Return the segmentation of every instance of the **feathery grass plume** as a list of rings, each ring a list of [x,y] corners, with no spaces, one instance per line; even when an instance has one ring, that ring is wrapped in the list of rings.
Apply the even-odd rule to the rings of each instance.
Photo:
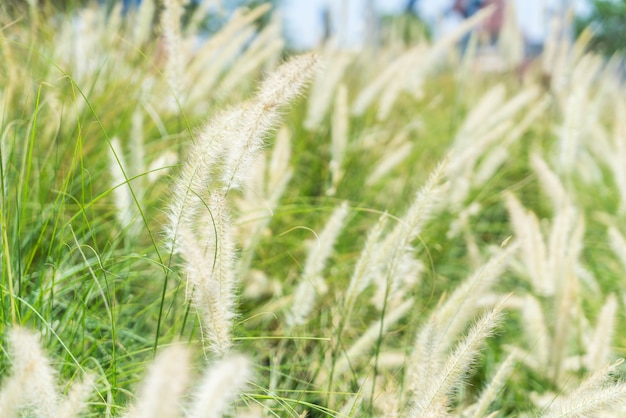
[[[544,54],[542,54],[542,64],[543,74],[550,78],[550,86],[554,93],[558,96],[560,101],[568,95],[568,90],[573,86],[572,73],[577,63],[583,55],[587,44],[590,40],[592,36],[590,31],[584,31],[573,46],[565,28],[568,24],[564,19],[552,18],[550,33],[546,41],[546,46]]]
[[[196,50],[194,56],[185,69],[185,78],[194,88],[189,91],[188,102],[198,108],[198,111],[207,111],[208,105],[206,98],[207,92],[213,90],[224,71],[237,66],[238,57],[257,31],[252,23],[268,12],[271,8],[269,2],[258,6],[251,10],[240,8],[235,10],[230,19],[222,29],[214,34]]]
[[[77,418],[83,415],[87,408],[87,400],[93,388],[94,376],[90,374],[86,375],[81,382],[75,382],[69,388],[67,396],[63,397],[59,391],[56,381],[57,374],[52,368],[48,359],[41,348],[38,335],[19,327],[14,327],[7,332],[7,340],[9,344],[9,353],[12,359],[12,372],[0,382],[0,410],[2,417],[32,416],[39,418]]]
[[[580,285],[575,270],[582,247],[582,239],[584,232],[584,225],[580,216],[578,224],[572,225],[575,221],[573,208],[567,208],[556,216],[553,222],[553,227],[548,248],[550,254],[548,268],[552,275],[557,291],[555,301],[557,305],[556,320],[554,327],[555,331],[552,341],[549,363],[549,378],[558,382],[565,371],[562,363],[567,354],[568,342],[571,333],[575,330],[571,316],[580,311],[578,294]]]
[[[552,347],[552,339],[541,304],[536,298],[530,295],[526,295],[524,305],[522,309],[522,328],[529,347],[529,351],[519,356],[521,360],[533,369],[537,371],[545,370],[548,368],[550,352],[550,347]]]
[[[128,171],[128,166],[126,163],[123,150],[119,139],[116,137],[111,140],[111,148],[109,154],[109,169],[112,179],[113,196],[116,209],[116,216],[121,227],[128,228],[128,235],[132,237],[136,236],[138,225],[136,221],[137,212],[134,199],[132,195],[130,181],[127,181]]]
[[[480,268],[456,288],[445,301],[442,305],[437,308],[433,315],[440,336],[437,341],[439,345],[438,349],[442,352],[446,352],[460,333],[475,314],[478,308],[478,298],[488,292],[506,269],[512,256],[516,253],[519,247],[518,242],[509,242],[505,248],[499,250]]]
[[[613,336],[615,328],[618,305],[615,294],[610,294],[597,317],[595,330],[589,339],[586,352],[584,359],[584,365],[589,370],[598,370],[609,361],[612,354],[611,345],[613,340]]]
[[[250,266],[257,247],[272,218],[273,211],[277,206],[293,175],[293,169],[290,165],[291,151],[291,138],[288,129],[284,126],[278,131],[269,164],[263,163],[260,168],[262,171],[259,175],[255,176],[260,184],[255,187],[251,186],[245,189],[242,198],[237,201],[238,207],[243,214],[236,222],[239,226],[239,235],[243,237],[241,258],[238,263],[237,270],[242,278],[249,274]],[[242,225],[250,225],[245,231],[241,233]],[[263,215],[258,214],[262,209]],[[249,290],[246,286],[245,293]]]
[[[535,292],[543,296],[553,296],[556,290],[554,280],[550,275],[547,258],[548,250],[537,217],[534,213],[524,208],[518,200],[511,194],[507,194],[506,200],[506,204],[515,235],[518,237],[521,249],[520,256],[523,265],[521,267],[524,272],[525,277],[529,280]]]
[[[409,417],[437,417],[447,413],[450,402],[450,397],[464,382],[469,371],[475,363],[480,353],[480,350],[486,339],[492,335],[503,316],[502,305],[498,305],[491,311],[480,318],[470,330],[467,335],[456,347],[439,370],[426,382],[412,382],[411,387],[416,389],[409,402]]]
[[[598,118],[598,108],[590,99],[593,80],[600,71],[602,63],[599,59],[584,55],[574,67],[568,89],[563,91],[561,95],[557,95],[563,112],[563,122],[557,127],[558,137],[558,153],[556,162],[560,172],[571,173],[575,166],[580,166],[579,159],[586,154],[585,137],[588,133],[588,126],[593,126],[593,120]]]
[[[519,68],[524,59],[524,52],[525,42],[523,34],[518,23],[516,5],[514,2],[505,2],[503,23],[498,35],[498,55],[503,58],[507,69],[514,69]]]
[[[437,319],[433,313],[428,320],[420,329],[417,335],[415,345],[409,359],[409,363],[406,370],[405,377],[405,392],[404,396],[422,392],[425,392],[427,386],[431,380],[438,372],[442,368],[446,358],[446,353],[440,349],[441,330],[438,329]]]
[[[442,55],[455,45],[459,40],[475,27],[488,18],[493,11],[493,7],[486,7],[461,23],[452,31],[437,41],[434,45],[420,44],[408,50],[387,65],[384,71],[372,80],[361,92],[354,101],[352,108],[352,114],[356,116],[362,116],[369,106],[375,102],[380,103],[377,117],[379,121],[387,118],[400,92],[406,90],[419,95],[420,87],[426,74],[431,71],[435,64],[441,60]]]
[[[311,93],[308,99],[307,114],[303,124],[306,129],[311,130],[317,130],[321,127],[333,97],[333,93],[337,92],[335,99],[335,105],[337,105],[339,86],[347,68],[354,59],[354,55],[342,50],[337,50],[333,43],[327,43],[320,59],[323,63],[324,68],[318,71],[312,84]]]
[[[420,55],[424,47],[421,44],[407,51],[402,55],[387,65],[383,71],[376,77],[368,83],[367,87],[360,92],[352,104],[351,113],[355,116],[362,116],[372,103],[376,101],[383,90],[393,83],[395,78],[402,77],[402,70],[406,68],[406,62],[416,62],[416,56]]]
[[[275,126],[279,120],[281,107],[290,102],[300,95],[314,73],[316,69],[316,59],[314,54],[304,54],[292,58],[267,77],[262,84],[254,100],[249,107],[244,110],[239,128],[238,140],[230,144],[225,153],[222,177],[222,182],[227,189],[236,189],[245,183],[247,173],[245,169],[256,155],[262,149],[264,139]]]
[[[609,227],[608,232],[609,244],[612,250],[617,257],[624,268],[626,269],[626,239],[617,228],[613,227]]]
[[[143,181],[143,175],[146,171],[146,152],[144,142],[144,123],[143,110],[141,106],[138,106],[133,113],[131,119],[130,139],[129,144],[130,149],[129,172],[129,177],[142,176],[141,180]],[[141,200],[143,188],[140,188],[135,192],[139,200]]]
[[[209,368],[206,372],[201,384],[197,389],[187,415],[187,418],[220,418],[227,412],[230,405],[236,399],[252,377],[252,372],[250,362],[246,357],[239,355],[231,355],[220,360]]]
[[[238,187],[245,176],[246,165],[262,147],[262,141],[278,121],[278,110],[301,92],[315,65],[315,58],[311,53],[291,60],[279,68],[280,73],[276,74],[265,81],[257,98],[250,103],[220,114],[206,125],[198,134],[194,145],[189,154],[189,160],[184,164],[180,178],[174,185],[174,197],[170,211],[170,237],[175,237],[175,226],[184,219],[187,207],[194,208],[201,205],[201,199],[207,187],[221,188],[225,189]]]
[[[540,186],[541,186],[545,195],[550,198],[554,211],[558,211],[562,207],[569,204],[569,198],[557,174],[552,171],[544,160],[540,157],[538,153],[533,153],[531,156],[531,164],[538,177]]]
[[[496,399],[507,381],[513,372],[516,361],[515,355],[510,354],[499,366],[496,372],[487,385],[481,392],[477,401],[472,407],[468,408],[468,412],[472,412],[467,416],[471,417],[480,418],[485,416],[489,407]]]
[[[66,397],[60,403],[56,418],[77,418],[84,417],[87,410],[87,401],[92,392],[95,379],[95,375],[88,374],[81,382],[75,383],[71,386]]]
[[[409,299],[399,304],[388,312],[382,320],[378,320],[372,323],[367,329],[334,364],[333,369],[335,376],[340,376],[361,364],[367,355],[381,335],[385,335],[390,327],[396,324],[400,319],[404,318],[414,305],[414,301]],[[316,384],[320,385],[324,383],[328,377],[327,371],[331,369],[328,367],[321,369],[316,380]]]
[[[474,181],[478,185],[486,183],[492,178],[499,168],[503,166],[510,157],[509,147],[516,142],[528,131],[537,125],[539,118],[545,115],[551,103],[550,97],[545,96],[527,109],[521,120],[510,129],[500,143],[501,146],[494,147],[488,151],[486,155],[482,156],[475,170]]]
[[[376,267],[371,263],[375,262],[375,250],[386,225],[389,215],[385,212],[380,216],[378,221],[369,232],[365,245],[360,255],[350,279],[345,295],[344,311],[342,319],[344,326],[348,324],[355,304],[358,297],[372,281],[372,273]]]
[[[412,241],[418,237],[424,226],[438,206],[442,194],[445,189],[445,184],[441,184],[447,161],[445,159],[435,167],[425,184],[420,188],[407,212],[398,222],[391,232],[384,237],[375,250],[375,260],[373,264],[376,270],[373,274],[374,281],[378,288],[373,302],[378,309],[382,309],[388,300],[401,299],[404,292],[401,281],[406,278],[397,273],[409,262],[413,264],[414,259]]]
[[[375,166],[365,180],[365,186],[373,186],[381,180],[393,169],[409,157],[413,148],[413,144],[408,140],[410,132],[407,130],[403,130],[394,137],[389,145],[389,151],[384,153],[381,157],[375,164]]]
[[[168,96],[168,102],[171,111],[178,108],[178,103],[182,101],[182,88],[181,81],[183,78],[183,64],[181,34],[181,22],[183,11],[181,0],[162,0],[163,8],[161,12],[160,20],[164,51],[166,59],[164,71],[165,78],[172,92]]]
[[[335,99],[331,130],[331,159],[329,164],[329,168],[331,177],[331,186],[326,194],[330,196],[334,196],[344,173],[342,166],[344,161],[346,150],[348,143],[349,119],[347,97],[347,87],[342,83],[337,90],[337,94]]]
[[[308,254],[300,280],[294,294],[292,306],[286,317],[287,325],[292,327],[304,324],[308,319],[314,308],[315,302],[318,296],[325,294],[327,290],[327,286],[322,275],[328,259],[332,253],[335,242],[343,227],[347,216],[349,212],[349,205],[345,202],[335,209],[316,241],[314,241]]]
[[[150,39],[152,33],[153,27],[152,23],[154,18],[156,8],[155,5],[154,0],[142,0],[134,17],[135,21],[133,27],[133,41],[136,46],[140,47]]]
[[[505,162],[506,150],[513,142],[520,138],[522,133],[514,122],[516,116],[536,102],[541,90],[537,88],[526,88],[510,99],[506,100],[504,86],[498,85],[487,92],[476,107],[469,114],[455,137],[450,153],[450,162],[447,168],[446,176],[451,179],[451,186],[449,201],[454,206],[458,206],[464,201],[472,187],[483,184],[478,182],[487,181],[500,165]],[[538,113],[531,111],[533,117],[539,117]],[[527,129],[530,124],[525,121]]]
[[[498,277],[505,269],[510,258],[517,248],[517,243],[512,243],[490,259],[486,264],[458,286],[446,301],[432,313],[428,321],[417,334],[413,352],[407,370],[406,377],[408,381],[407,386],[411,392],[424,392],[429,383],[446,358],[446,354],[468,323],[475,315],[479,307],[477,303],[479,296],[485,294]]]
[[[285,46],[285,42],[280,35],[282,30],[280,22],[274,14],[270,23],[264,27],[262,31],[254,36],[245,50],[237,59],[236,65],[232,66],[219,84],[217,95],[220,97],[228,97],[228,94],[249,77],[252,73],[260,68],[267,63],[277,62]]]
[[[612,169],[614,180],[617,186],[620,196],[620,213],[626,211],[626,168],[622,161],[626,161],[626,107],[622,99],[615,99],[615,115],[613,121],[613,136],[612,134],[613,149],[612,153],[608,154],[610,168]],[[607,154],[603,154],[604,158],[607,158]]]
[[[224,45],[217,45],[213,42],[208,41],[196,54],[186,69],[185,77],[188,81],[188,85],[194,85],[188,92],[187,102],[198,108],[198,111],[205,113],[211,110],[206,99],[207,92],[218,89],[219,82],[224,73],[234,66],[236,66],[237,58],[242,52],[253,37],[256,29],[250,26],[243,27],[240,31],[230,34],[231,38],[227,40],[217,35],[215,38],[224,42]],[[226,31],[227,27],[221,31]],[[213,47],[216,49],[209,49]]]
[[[191,298],[200,313],[202,321],[202,332],[204,339],[208,344],[207,349],[218,356],[223,356],[229,351],[232,345],[231,332],[232,325],[235,314],[235,246],[232,238],[230,218],[226,204],[226,197],[218,192],[210,195],[207,204],[207,214],[202,218],[198,218],[197,232],[190,229],[188,225],[181,226],[179,243],[181,256],[185,262],[185,269],[189,282],[193,287]]]
[[[4,416],[9,417],[19,416],[23,411],[29,411],[35,416],[41,418],[53,418],[57,416],[59,402],[60,398],[56,386],[56,374],[50,365],[49,361],[41,348],[38,336],[22,328],[14,327],[8,333],[8,341],[13,362],[11,375],[3,380],[0,392],[0,410]]]
[[[178,418],[180,414],[180,402],[188,384],[190,361],[189,351],[181,345],[174,345],[162,351],[150,366],[148,371],[137,394],[137,399],[129,410],[123,418]]]
[[[222,113],[217,116],[200,130],[184,164],[179,175],[172,186],[172,197],[168,212],[168,222],[166,233],[171,243],[175,243],[177,239],[178,229],[182,224],[193,225],[199,209],[203,207],[203,202],[208,188],[219,188],[215,178],[219,176],[223,155],[227,146],[228,138],[237,138],[237,125],[242,115],[242,109],[233,109],[232,111]]]
[[[547,418],[566,417],[578,418],[594,416],[601,412],[616,411],[618,407],[623,407],[626,403],[626,383],[619,381],[614,381],[612,376],[616,373],[617,367],[623,363],[623,358],[616,362],[596,372],[582,382],[580,386],[566,396],[559,397],[552,403],[543,416]]]
[[[64,67],[66,71],[77,85],[85,85],[94,82],[94,74],[106,74],[111,67],[105,52],[113,43],[113,39],[120,34],[121,14],[121,4],[113,7],[109,15],[103,8],[93,7],[78,9],[76,19],[67,19],[55,35],[55,46],[50,54],[55,62]],[[104,83],[94,83],[92,94],[104,88]],[[50,80],[52,85],[56,85],[56,80]],[[58,74],[53,72],[54,78],[58,78]],[[119,39],[116,43],[119,48]]]
[[[285,178],[290,179],[293,171],[290,167],[291,155],[292,155],[291,146],[292,139],[289,131],[286,126],[282,126],[278,131],[268,169],[268,176],[265,193],[267,195],[276,196],[276,199],[282,195],[282,190],[280,194],[273,192],[278,189],[284,189],[283,183],[286,183]]]
[[[278,122],[280,108],[301,93],[315,66],[315,57],[310,53],[290,59],[263,82],[257,96],[249,103],[218,116],[200,132],[178,179],[173,185],[173,197],[168,214],[169,218],[167,233],[174,251],[182,256],[189,281],[193,287],[192,300],[200,312],[204,322],[203,334],[208,341],[208,349],[221,357],[228,351],[232,343],[230,335],[234,314],[235,262],[235,249],[231,234],[230,217],[226,201],[229,190],[239,188],[246,184],[251,164],[262,148],[264,139]]]

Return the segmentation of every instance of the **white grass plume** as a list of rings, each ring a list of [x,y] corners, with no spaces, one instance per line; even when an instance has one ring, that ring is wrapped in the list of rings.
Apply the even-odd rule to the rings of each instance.
[[[229,93],[241,85],[242,80],[249,79],[252,74],[257,70],[270,63],[278,61],[280,55],[284,49],[285,43],[281,36],[282,29],[276,15],[272,15],[272,20],[262,31],[255,35],[253,37],[245,51],[238,57],[235,65],[231,67],[219,84],[217,95],[220,97],[228,97]]]
[[[375,253],[376,247],[387,223],[388,215],[385,211],[380,217],[376,224],[370,231],[363,249],[351,276],[349,284],[345,294],[345,299],[343,319],[344,323],[349,322],[357,298],[366,288],[371,283],[372,277],[372,273],[376,267],[372,264],[375,262]]]
[[[589,339],[587,346],[587,352],[584,358],[585,367],[589,370],[597,370],[609,361],[612,354],[611,346],[615,329],[618,306],[616,295],[612,294],[607,297],[606,301],[597,317],[595,329]]]
[[[524,362],[533,368],[538,371],[547,369],[550,355],[550,347],[552,347],[552,336],[549,331],[543,310],[538,300],[534,297],[530,295],[526,295],[524,305],[522,311],[522,327],[530,349],[530,354],[520,357]]]
[[[39,418],[55,418],[60,398],[57,391],[56,382],[56,373],[51,367],[48,359],[41,348],[38,336],[22,328],[14,328],[9,331],[8,340],[13,360],[12,375],[4,380],[0,394],[0,411],[7,417],[17,416],[20,411],[26,408]]]
[[[227,70],[238,65],[238,58],[256,33],[256,29],[253,22],[265,14],[271,9],[271,5],[266,3],[249,10],[241,8],[235,10],[229,20],[221,30],[215,33],[201,45],[195,53],[193,58],[185,68],[185,77],[192,89],[188,91],[188,102],[200,111],[204,111],[208,108],[206,98],[207,93],[214,90],[222,74]],[[228,83],[232,84],[233,80]]]
[[[512,373],[516,362],[515,355],[510,354],[499,366],[496,372],[487,385],[481,392],[477,401],[471,409],[470,417],[480,418],[486,416],[487,410],[492,403],[496,400],[499,393]]]
[[[244,110],[237,134],[237,137],[232,139],[224,155],[224,168],[221,176],[223,185],[229,189],[236,189],[245,183],[246,169],[250,164],[255,155],[263,148],[265,138],[275,127],[279,121],[281,107],[290,102],[300,95],[315,71],[316,65],[316,57],[310,53],[293,58],[281,66],[263,82],[253,102]]]
[[[300,94],[314,71],[316,60],[314,55],[306,54],[291,59],[280,67],[263,82],[255,98],[249,102],[219,115],[205,126],[198,135],[180,175],[173,185],[173,196],[168,214],[169,220],[166,230],[173,251],[183,257],[189,282],[193,288],[192,295],[193,301],[202,318],[203,334],[208,344],[208,349],[219,356],[225,355],[232,345],[230,334],[234,315],[235,283],[235,245],[233,241],[227,199],[228,191],[246,186],[250,169],[263,146],[266,137],[279,121],[281,107],[287,104]]]
[[[333,93],[340,91],[341,80],[344,75],[347,68],[354,59],[353,55],[345,51],[337,51],[330,44],[323,53],[322,60],[324,68],[317,73],[312,85],[311,92],[308,100],[307,115],[304,123],[304,127],[309,130],[319,130],[322,125],[333,97]]]
[[[609,227],[608,232],[609,243],[610,247],[614,253],[618,258],[622,266],[626,269],[626,239],[618,229],[614,227]]]
[[[433,171],[426,182],[416,194],[414,200],[404,216],[400,219],[394,228],[381,241],[377,247],[373,264],[375,270],[373,276],[378,289],[373,302],[378,309],[382,309],[388,300],[401,299],[404,290],[402,286],[402,275],[398,272],[409,263],[413,264],[414,260],[412,242],[418,237],[426,223],[430,218],[440,203],[442,194],[445,189],[445,184],[441,184],[447,161],[443,161]]]
[[[491,336],[495,328],[502,319],[502,304],[480,318],[470,330],[465,338],[460,342],[449,356],[440,370],[427,381],[414,385],[417,389],[410,403],[411,410],[409,416],[419,417],[430,416],[434,417],[447,411],[450,401],[450,395],[463,384],[468,372],[474,364],[486,339]]]
[[[317,296],[321,296],[326,292],[327,286],[322,275],[327,261],[332,252],[336,240],[344,225],[345,219],[349,212],[349,206],[344,201],[333,213],[309,252],[300,281],[295,291],[291,309],[287,315],[287,324],[291,327],[304,324],[313,310]]]
[[[133,40],[136,46],[141,46],[150,38],[152,27],[152,22],[154,18],[155,10],[155,0],[142,0],[135,16],[134,15],[135,21],[133,27]]]
[[[506,266],[509,259],[518,246],[511,242],[508,247],[492,257],[486,264],[458,286],[446,301],[432,313],[429,319],[417,334],[405,377],[408,393],[426,393],[430,384],[435,376],[443,366],[449,350],[468,323],[475,315],[478,309],[478,296],[487,292]]]
[[[26,413],[37,418],[77,418],[85,411],[87,398],[93,382],[93,376],[89,375],[81,382],[73,384],[70,389],[67,397],[62,397],[60,393],[56,382],[57,374],[52,368],[48,359],[41,347],[38,335],[19,327],[15,327],[7,332],[10,352],[13,361],[11,375],[3,379],[0,388],[0,409],[3,418],[16,417]]]
[[[540,185],[545,195],[550,198],[554,211],[558,211],[561,207],[570,204],[568,195],[557,174],[552,171],[544,160],[537,153],[533,153],[531,157],[531,164],[538,177]]]
[[[181,79],[183,81],[183,59],[181,51],[182,46],[181,35],[181,21],[183,10],[181,0],[162,0],[163,4],[163,9],[161,12],[161,27],[164,47],[166,56],[166,60],[164,72],[167,82],[171,90],[168,101],[171,110],[175,110],[182,99],[181,95],[182,91]]]
[[[251,367],[248,359],[240,355],[231,355],[220,360],[209,368],[206,372],[202,382],[195,393],[187,418],[220,418],[227,412],[230,405],[244,388],[252,377]]]
[[[128,176],[128,166],[124,156],[124,152],[119,139],[116,137],[111,140],[111,149],[109,153],[109,170],[111,175],[112,181],[114,203],[116,208],[115,214],[119,223],[122,228],[128,228],[128,235],[134,237],[138,232],[137,216],[139,215],[134,198],[132,194],[130,180],[127,180]]]
[[[557,398],[547,410],[544,417],[549,418],[563,417],[582,418],[592,416],[599,412],[615,410],[620,406],[626,405],[626,383],[619,381],[612,381],[612,375],[615,374],[617,367],[623,363],[623,358],[616,362],[596,372],[581,383],[579,387],[566,396]]]
[[[85,416],[87,409],[87,401],[93,390],[95,379],[94,375],[89,374],[84,377],[82,381],[74,383],[70,388],[66,397],[61,401],[56,418],[79,418]]]
[[[250,277],[250,266],[256,250],[272,218],[273,213],[288,185],[293,175],[294,170],[291,166],[291,136],[286,126],[282,126],[277,133],[272,153],[268,163],[266,158],[260,158],[256,164],[258,174],[254,175],[255,184],[245,189],[240,199],[237,200],[237,206],[242,214],[235,222],[238,226],[238,235],[242,237],[242,253],[238,263],[237,270],[242,277]],[[245,286],[244,293],[250,296],[255,294],[251,287]]]
[[[401,132],[392,140],[393,146],[390,146],[388,151],[386,151],[376,163],[372,170],[368,175],[365,181],[365,186],[372,186],[379,182],[387,174],[410,156],[414,144],[407,140],[409,136],[409,132],[405,130]]]
[[[518,248],[517,242],[512,242],[495,254],[479,269],[455,289],[442,305],[437,308],[434,315],[441,337],[439,349],[445,352],[465,327],[468,321],[473,318],[478,308],[477,303],[477,297],[486,293],[499,278],[506,268],[509,261]]]
[[[385,66],[383,71],[369,82],[366,88],[361,91],[355,100],[352,107],[352,114],[358,116],[363,115],[370,105],[376,101],[379,105],[379,110],[377,116],[378,120],[382,120],[388,117],[400,93],[404,90],[411,92],[419,91],[426,74],[434,69],[440,61],[443,55],[448,51],[467,33],[486,19],[493,11],[493,7],[486,7],[471,17],[465,20],[445,36],[440,38],[433,46],[420,44],[408,50]]]
[[[335,195],[338,186],[343,176],[344,172],[342,167],[344,160],[348,143],[349,121],[347,98],[348,93],[347,88],[343,83],[338,88],[335,100],[332,121],[331,144],[331,159],[329,165],[329,169],[331,177],[331,188],[327,191],[327,195],[331,196]]]
[[[202,321],[202,333],[208,345],[208,350],[219,356],[226,354],[232,345],[231,336],[232,323],[235,316],[235,250],[230,229],[230,218],[226,204],[225,197],[219,193],[214,193],[209,198],[207,212],[204,217],[198,219],[197,231],[192,230],[185,224],[179,228],[178,250],[183,258],[185,270],[187,274],[189,283],[193,286],[191,298],[200,313]]]
[[[367,329],[350,347],[334,365],[334,372],[336,376],[340,376],[359,364],[367,357],[367,353],[371,350],[380,336],[386,334],[387,330],[401,319],[404,318],[414,305],[414,301],[409,299],[401,303],[396,307],[392,308],[385,316],[383,320],[378,320],[372,323]],[[321,385],[325,380],[328,373],[322,372],[318,376],[316,383]]]
[[[188,351],[184,346],[174,345],[161,352],[150,366],[147,374],[137,395],[137,400],[131,408],[124,416],[124,418],[178,418],[180,414],[180,399],[186,389],[188,381],[190,364],[190,356]]]

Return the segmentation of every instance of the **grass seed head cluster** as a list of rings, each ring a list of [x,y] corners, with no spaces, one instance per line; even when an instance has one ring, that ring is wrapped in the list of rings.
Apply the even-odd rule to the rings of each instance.
[[[144,0],[137,9],[91,5],[60,14],[48,5],[0,6],[0,417],[16,417],[345,417],[622,416],[626,410],[626,385],[621,378],[626,335],[619,327],[625,301],[626,97],[617,59],[606,60],[587,50],[588,31],[572,44],[556,22],[543,54],[530,64],[522,62],[521,37],[510,8],[498,44],[486,50],[473,30],[489,17],[488,8],[439,41],[404,36],[402,20],[385,22],[382,44],[357,51],[340,49],[333,38],[311,53],[287,55],[279,20],[268,4],[236,11],[208,38],[198,36],[211,2],[187,9],[179,0]],[[469,33],[468,47],[461,58],[455,44]]]

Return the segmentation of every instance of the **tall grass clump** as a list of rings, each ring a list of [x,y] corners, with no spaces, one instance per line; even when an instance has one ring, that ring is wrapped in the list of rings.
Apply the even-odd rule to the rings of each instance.
[[[522,38],[510,7],[497,46],[485,45],[478,29],[493,10],[484,10],[442,39],[401,35],[411,20],[384,20],[382,44],[347,51],[333,38],[315,50],[295,55],[286,49],[279,16],[269,4],[237,9],[228,17],[205,1],[192,8],[177,0],[143,0],[138,8],[95,2],[58,9],[53,2],[0,5],[0,417],[344,417],[623,416],[626,406],[623,365],[626,250],[624,85],[617,56],[609,60],[589,50],[590,31],[572,43],[556,23],[542,55],[525,62],[520,46]],[[460,39],[469,40],[462,56],[456,46]]]

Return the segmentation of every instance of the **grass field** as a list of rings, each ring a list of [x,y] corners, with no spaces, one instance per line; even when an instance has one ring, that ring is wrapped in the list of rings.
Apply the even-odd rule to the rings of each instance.
[[[45,8],[0,6],[0,417],[61,417],[342,417],[537,416],[556,417],[623,416],[626,412],[626,384],[622,381],[626,334],[620,324],[624,318],[626,250],[626,102],[618,63],[587,52],[588,32],[573,43],[554,34],[538,59],[522,65],[521,38],[512,25],[504,27],[497,50],[486,58],[475,35],[461,58],[455,43],[485,16],[480,14],[448,37],[432,42],[421,36],[410,20],[386,21],[381,44],[357,52],[326,45],[306,54],[286,54],[278,17],[266,5],[239,11],[208,39],[198,38],[199,19],[166,0],[162,12],[151,0],[122,18],[120,9],[89,7],[59,15]]]

